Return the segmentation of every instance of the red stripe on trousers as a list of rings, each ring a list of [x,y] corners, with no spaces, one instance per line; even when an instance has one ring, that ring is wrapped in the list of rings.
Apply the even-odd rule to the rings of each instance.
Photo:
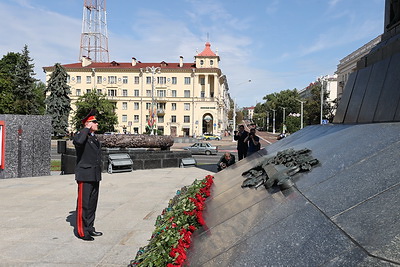
[[[78,181],[78,191],[77,210],[77,228],[78,236],[83,237],[85,236],[85,234],[83,226],[83,220],[82,216],[83,212],[82,207],[83,189],[83,182],[79,181]]]

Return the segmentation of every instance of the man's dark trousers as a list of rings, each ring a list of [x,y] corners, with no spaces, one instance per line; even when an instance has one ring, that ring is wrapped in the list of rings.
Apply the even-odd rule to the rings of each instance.
[[[78,193],[76,214],[77,222],[77,233],[79,237],[90,236],[89,232],[94,232],[95,230],[94,226],[95,214],[97,206],[99,191],[99,182],[89,182],[77,181],[78,187]]]

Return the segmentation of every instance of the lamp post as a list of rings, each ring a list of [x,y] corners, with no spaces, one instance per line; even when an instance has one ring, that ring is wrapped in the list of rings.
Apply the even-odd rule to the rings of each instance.
[[[275,134],[275,114],[276,110],[275,109],[271,109],[273,112],[273,134]]]
[[[303,127],[303,105],[305,101],[302,101],[297,99],[295,100],[301,103],[301,130]]]
[[[325,77],[321,77],[320,82],[321,80],[321,91],[320,98],[321,96],[320,102],[321,100],[320,111],[320,124],[323,124],[323,105],[324,91]]]
[[[151,73],[152,75],[152,84],[151,82],[152,88],[151,95],[152,99],[151,106],[151,112],[150,116],[151,122],[151,135],[154,135],[154,123],[155,119],[154,108],[154,75],[156,74],[160,74],[161,72],[161,68],[152,66],[153,67],[146,67],[146,73]]]

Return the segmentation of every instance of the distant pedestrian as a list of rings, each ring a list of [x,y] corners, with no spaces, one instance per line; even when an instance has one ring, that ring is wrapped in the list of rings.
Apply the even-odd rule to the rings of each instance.
[[[248,147],[248,143],[244,141],[248,135],[248,132],[244,130],[244,126],[243,125],[239,125],[239,130],[234,132],[234,140],[238,141],[237,142],[238,158],[240,160],[246,157],[247,155]]]
[[[252,128],[248,136],[248,137],[243,141],[248,142],[248,152],[247,154],[248,156],[260,150],[260,139],[256,134],[256,130],[253,128]]]
[[[75,176],[78,186],[78,191],[76,215],[77,222],[76,226],[78,237],[86,241],[92,241],[94,240],[93,236],[101,236],[102,233],[95,230],[94,224],[99,192],[99,186],[101,179],[101,145],[94,133],[98,130],[98,123],[94,115],[93,109],[82,121],[84,128],[74,136],[73,143],[76,149],[77,161],[75,172]]]
[[[217,162],[218,171],[222,171],[221,170],[226,168],[234,164],[235,162],[235,156],[232,154],[228,152],[226,152],[220,159],[218,163]]]

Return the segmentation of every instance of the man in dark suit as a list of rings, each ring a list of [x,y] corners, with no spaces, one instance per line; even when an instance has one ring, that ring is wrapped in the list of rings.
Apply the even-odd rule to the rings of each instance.
[[[244,130],[244,126],[242,125],[239,126],[239,131],[235,131],[234,134],[234,140],[238,141],[237,142],[238,157],[239,159],[240,160],[246,157],[247,155],[248,147],[248,143],[244,141],[247,137],[248,136],[248,132]]]
[[[77,161],[75,172],[75,176],[78,186],[78,193],[76,214],[77,222],[76,226],[78,237],[86,241],[92,241],[94,240],[93,236],[101,236],[102,232],[97,232],[94,227],[95,214],[97,206],[99,190],[99,185],[101,178],[101,146],[94,133],[94,132],[98,130],[98,123],[92,110],[82,121],[84,128],[74,136],[73,143],[76,149]]]

